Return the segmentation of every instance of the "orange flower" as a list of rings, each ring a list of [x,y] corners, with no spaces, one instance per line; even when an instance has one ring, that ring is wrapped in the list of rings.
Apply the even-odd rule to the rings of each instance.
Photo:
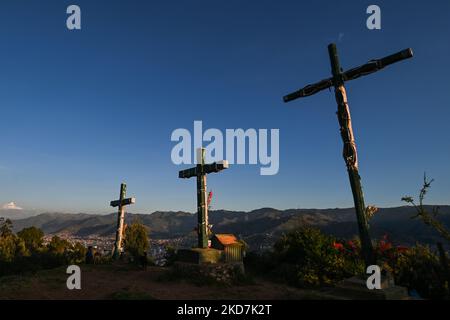
[[[379,248],[381,252],[383,252],[391,249],[392,248],[392,244],[389,242],[383,240],[379,242]]]

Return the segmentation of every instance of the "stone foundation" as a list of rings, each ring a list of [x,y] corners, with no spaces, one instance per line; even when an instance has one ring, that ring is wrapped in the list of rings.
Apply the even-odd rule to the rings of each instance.
[[[213,263],[218,263],[223,261],[223,251],[215,249],[209,248],[194,248],[190,249],[179,249],[177,252],[177,261],[188,263],[198,264]]]
[[[397,286],[389,279],[383,278],[381,285],[381,289],[368,290],[366,283],[366,279],[355,276],[344,280],[336,285],[336,286],[330,293],[335,296],[339,296],[340,299],[375,300],[407,300],[411,299],[408,294],[406,287]]]
[[[177,261],[174,265],[173,268],[176,275],[186,279],[190,279],[199,282],[209,283],[232,284],[238,282],[244,276],[245,272],[243,263],[206,263],[200,264]]]

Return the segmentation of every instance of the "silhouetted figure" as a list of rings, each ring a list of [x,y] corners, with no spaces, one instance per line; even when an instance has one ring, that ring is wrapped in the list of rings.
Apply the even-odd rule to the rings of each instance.
[[[148,262],[147,256],[147,252],[145,251],[140,257],[140,263],[141,267],[145,270],[147,270]]]
[[[95,261],[94,257],[95,255],[94,250],[92,246],[90,246],[89,245],[88,250],[86,254],[86,264],[94,264],[94,259]]]
[[[102,254],[99,252],[95,250],[94,253],[94,264],[97,264],[101,262]]]

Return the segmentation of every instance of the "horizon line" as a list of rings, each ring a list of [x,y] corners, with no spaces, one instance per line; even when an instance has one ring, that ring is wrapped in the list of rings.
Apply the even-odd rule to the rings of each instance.
[[[216,212],[220,211],[233,212],[250,213],[266,209],[267,210],[285,211],[298,210],[348,210],[355,209],[355,207],[338,207],[316,208],[297,208],[279,209],[272,207],[262,207],[257,209],[247,210],[241,210],[219,209],[209,210],[209,212]],[[107,215],[116,214],[117,212],[98,213],[90,212],[79,212],[57,211],[49,211],[43,210],[39,213],[33,214],[24,218],[19,217],[18,221],[19,220],[41,215],[48,214],[57,214],[78,215],[82,214],[87,215]],[[126,211],[127,214],[140,215],[151,215],[157,213],[186,213],[194,215],[198,212],[185,211],[181,210],[156,210],[149,213]],[[0,218],[2,217],[1,213],[11,211],[17,212],[19,214],[24,211],[35,211],[40,212],[36,209],[11,210],[7,209],[0,209]],[[414,206],[409,205],[405,204],[400,206],[380,207],[376,207],[379,209],[390,209],[408,207],[414,208]],[[425,207],[450,207],[450,204],[424,204]]]

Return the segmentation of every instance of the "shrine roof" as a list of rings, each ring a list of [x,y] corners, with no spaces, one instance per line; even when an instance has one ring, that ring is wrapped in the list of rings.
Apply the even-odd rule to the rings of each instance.
[[[214,235],[222,245],[228,245],[238,243],[238,239],[232,234],[216,234]]]

